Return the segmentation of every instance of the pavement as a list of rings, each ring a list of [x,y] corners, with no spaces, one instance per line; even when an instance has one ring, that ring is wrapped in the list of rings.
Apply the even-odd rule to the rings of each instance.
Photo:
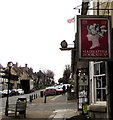
[[[15,119],[19,120],[17,119],[34,120],[32,119],[41,120],[58,120],[56,119],[61,120],[71,120],[71,118],[75,117],[73,116],[78,116],[79,114],[77,110],[77,108],[69,109],[68,107],[64,109],[56,109],[58,110],[50,109],[43,109],[37,110],[39,109],[35,106],[42,104],[44,104],[44,102],[46,105],[53,104],[61,103],[65,103],[64,102],[68,104],[70,103],[74,103],[77,101],[73,100],[69,100],[65,99],[65,101],[63,100],[58,99],[61,95],[57,95],[59,96],[50,96],[46,98],[46,103],[45,103],[45,101],[44,97],[40,97],[36,99],[35,99],[31,102],[28,101],[27,106],[28,104],[26,112],[26,118],[23,118],[23,116],[19,116],[16,118],[15,118],[13,113],[10,113],[10,117],[9,115],[8,117],[3,114],[5,113],[2,113],[2,119],[0,120],[11,120]],[[67,97],[67,94],[65,94],[65,97]],[[56,102],[57,99],[57,103]]]

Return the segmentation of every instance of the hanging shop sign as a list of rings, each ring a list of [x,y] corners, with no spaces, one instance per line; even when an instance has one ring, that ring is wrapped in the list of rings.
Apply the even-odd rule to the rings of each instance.
[[[84,60],[110,60],[111,58],[111,27],[111,16],[105,16],[99,15],[101,16],[93,15],[78,15],[77,18],[77,25],[78,41],[78,55],[79,59]]]

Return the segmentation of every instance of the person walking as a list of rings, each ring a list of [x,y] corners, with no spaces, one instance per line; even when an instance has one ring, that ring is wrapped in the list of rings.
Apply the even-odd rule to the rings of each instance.
[[[66,91],[65,84],[62,89],[63,89],[63,93],[64,95]]]

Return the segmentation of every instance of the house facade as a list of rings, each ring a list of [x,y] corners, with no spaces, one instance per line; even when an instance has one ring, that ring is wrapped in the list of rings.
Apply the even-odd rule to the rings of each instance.
[[[11,69],[11,76],[13,75],[13,79],[12,77],[10,78],[10,82],[9,89],[14,89],[21,88],[23,89],[25,93],[29,93],[30,91],[30,90],[34,89],[35,82],[33,81],[37,81],[38,77],[37,77],[36,73],[33,72],[32,68],[28,68],[27,64],[25,64],[25,67],[18,66],[18,63],[16,63]],[[9,73],[8,69],[10,68],[6,67],[7,68],[0,67],[0,74],[1,74],[0,78],[0,82],[1,90],[9,88],[8,87],[8,73],[5,72],[8,71]]]
[[[9,89],[15,89],[22,88],[26,94],[27,93],[34,91],[35,89],[39,89],[40,87],[54,84],[54,73],[50,70],[49,69],[46,73],[45,70],[43,73],[40,69],[39,72],[33,72],[33,69],[28,67],[28,66],[26,63],[24,67],[18,66],[18,63],[17,63],[13,65],[11,69],[11,76],[12,76],[14,77],[10,77],[10,82]],[[9,73],[9,69],[8,65],[7,67],[2,67],[2,65],[0,65],[0,88],[1,90],[9,88],[8,87],[8,81]]]
[[[89,64],[89,96],[89,114],[94,120],[95,118],[102,119],[106,119],[111,118],[111,107],[112,105],[110,100],[111,98],[111,92],[109,88],[110,88],[110,83],[111,85],[110,79],[111,77],[108,71],[112,72],[111,71],[109,68],[108,64],[110,63],[112,65],[113,63],[108,61],[103,61],[99,60],[101,61],[90,61]],[[112,24],[112,29],[113,27],[113,10],[111,10],[113,7],[113,2],[109,1],[111,2],[107,1],[109,2],[93,2],[93,8],[96,10],[93,10],[93,15],[110,15],[112,18],[111,22]],[[113,38],[110,40],[113,41]],[[111,51],[112,52],[113,52],[112,48]],[[98,10],[99,9],[101,10]],[[111,43],[112,45],[112,42]]]
[[[16,73],[18,77],[18,80],[15,87],[18,88],[22,88],[23,89],[25,93],[29,93],[29,92],[36,87],[33,86],[35,86],[35,82],[37,79],[37,77],[33,71],[32,68],[29,68],[26,63],[25,66],[26,67],[22,67],[20,66],[19,68],[18,63],[16,63],[13,68],[13,69]]]
[[[101,58],[97,59],[99,60],[91,59],[93,60],[88,59],[80,60],[78,58],[78,46],[77,41],[79,41],[78,37],[78,33],[76,33],[75,38],[75,45],[74,49],[72,49],[72,72],[72,79],[74,80],[75,84],[75,92],[76,98],[78,101],[78,110],[83,110],[83,106],[82,106],[84,102],[88,105],[88,115],[94,119],[106,119],[113,118],[112,116],[113,110],[112,95],[113,97],[112,88],[112,82],[113,78],[112,73],[113,64],[113,60],[101,60]],[[92,1],[92,5],[93,5],[91,10],[88,4],[91,3],[91,0],[90,2],[82,3],[82,9],[81,15],[104,15],[108,16],[109,15],[111,16],[111,20],[112,26],[111,25],[112,31],[110,28],[109,31],[112,32],[111,35],[113,35],[113,6],[113,2],[112,1],[94,2]],[[112,47],[113,43],[113,36],[112,37],[110,40],[111,41],[111,45]],[[113,48],[111,47],[111,56],[113,57]],[[84,45],[87,46],[87,44]]]
[[[1,90],[9,88],[8,87],[8,81],[9,71],[8,67],[4,68],[3,65],[0,69],[0,83],[1,89],[0,87]],[[11,74],[10,78],[9,89],[12,89],[16,87],[18,77],[17,76],[15,71],[11,68]]]

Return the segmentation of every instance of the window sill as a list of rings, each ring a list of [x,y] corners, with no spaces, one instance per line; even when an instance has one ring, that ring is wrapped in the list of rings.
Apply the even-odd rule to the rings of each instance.
[[[100,103],[102,104],[99,103],[95,104],[89,105],[89,111],[96,112],[106,112],[107,111],[107,107],[105,103],[103,104],[104,103]]]

